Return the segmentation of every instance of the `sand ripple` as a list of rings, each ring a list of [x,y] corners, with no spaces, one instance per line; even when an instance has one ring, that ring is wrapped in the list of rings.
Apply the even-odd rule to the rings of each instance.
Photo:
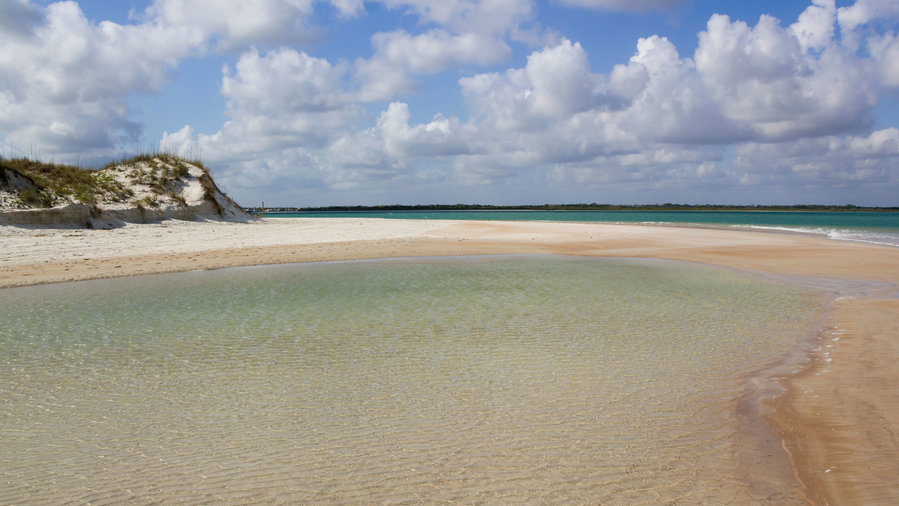
[[[739,451],[740,426],[734,407],[747,386],[742,378],[780,356],[793,345],[815,309],[817,299],[799,290],[714,271],[644,262],[532,258],[312,265],[197,273],[7,290],[0,314],[15,314],[0,342],[0,503],[289,502],[560,502],[622,504],[761,500],[798,501],[795,485],[788,481],[752,482]]]

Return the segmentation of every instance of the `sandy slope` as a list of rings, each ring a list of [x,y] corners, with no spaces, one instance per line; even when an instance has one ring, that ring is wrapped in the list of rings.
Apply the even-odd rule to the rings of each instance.
[[[156,224],[130,225],[115,230],[85,230],[0,227],[0,287],[150,273],[293,262],[413,256],[522,253],[625,257],[649,257],[690,261],[752,271],[822,287],[841,297],[829,319],[833,332],[824,333],[808,368],[785,382],[788,392],[774,403],[773,421],[793,459],[795,473],[810,500],[820,504],[899,504],[899,491],[892,483],[899,470],[899,368],[894,367],[899,357],[899,249],[795,235],[716,229],[573,223],[519,222],[469,222],[363,219],[282,219],[246,223],[169,221]]]
[[[32,181],[14,170],[0,169],[0,225],[31,226],[50,226],[72,228],[112,228],[121,226],[125,223],[144,223],[168,220],[218,219],[232,221],[246,221],[253,218],[236,203],[220,191],[207,170],[202,166],[165,155],[159,155],[151,160],[139,159],[94,171],[84,171],[95,184],[89,195],[76,195],[75,187],[63,177],[52,176],[40,193],[51,201],[52,207],[40,207],[27,198],[23,204],[20,193],[24,188],[39,189]],[[56,189],[52,183],[54,179],[63,180]]]

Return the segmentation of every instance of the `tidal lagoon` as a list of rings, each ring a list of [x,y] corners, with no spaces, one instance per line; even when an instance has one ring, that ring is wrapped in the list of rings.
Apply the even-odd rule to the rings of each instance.
[[[539,256],[487,257],[460,259],[430,258],[238,268],[4,289],[0,309],[4,327],[0,340],[0,502],[196,502],[225,500],[303,502],[564,502],[620,504],[684,502],[803,502],[780,443],[758,418],[759,396],[776,390],[777,382],[798,360],[817,326],[823,302],[819,293],[726,270],[679,262]]]

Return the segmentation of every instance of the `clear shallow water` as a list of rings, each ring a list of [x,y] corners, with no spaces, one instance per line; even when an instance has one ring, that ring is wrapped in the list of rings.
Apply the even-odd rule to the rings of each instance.
[[[785,354],[807,330],[818,308],[818,298],[809,292],[731,273],[670,263],[546,257],[340,263],[237,269],[0,290],[0,503],[77,501],[94,503],[198,501],[373,502],[492,502],[529,501],[626,504],[676,501],[721,503],[736,498],[796,499],[789,483],[752,484],[740,452],[735,403],[745,390],[745,376]]]
[[[885,245],[899,247],[899,212],[877,212],[779,211],[540,211],[489,210],[485,211],[422,211],[269,213],[267,217],[359,217],[409,219],[487,220],[506,221],[560,221],[630,223],[680,224],[769,229],[818,235],[836,239]]]

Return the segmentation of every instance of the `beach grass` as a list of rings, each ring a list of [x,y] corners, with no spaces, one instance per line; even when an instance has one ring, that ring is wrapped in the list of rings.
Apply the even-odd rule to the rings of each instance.
[[[160,196],[166,195],[176,200],[183,200],[176,192],[177,181],[189,175],[189,166],[195,166],[203,171],[202,183],[209,196],[216,188],[208,169],[200,160],[185,160],[168,153],[158,152],[147,152],[108,163],[99,169],[89,169],[67,164],[45,162],[28,158],[0,158],[0,168],[15,172],[29,180],[33,186],[18,190],[18,203],[20,207],[48,208],[70,201],[93,205],[103,202],[114,202],[134,197],[134,191],[110,173],[124,167],[131,182],[148,186],[153,194]],[[146,207],[156,207],[155,198],[143,198],[140,204]]]

